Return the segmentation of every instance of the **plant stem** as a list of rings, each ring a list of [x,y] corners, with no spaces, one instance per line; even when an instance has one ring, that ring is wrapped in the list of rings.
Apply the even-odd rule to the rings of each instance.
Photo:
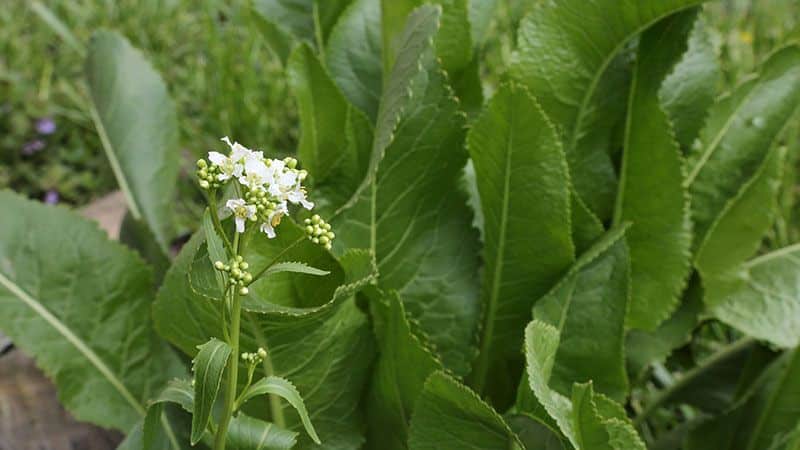
[[[215,228],[218,235],[221,236],[226,247],[231,253],[234,253],[234,250],[226,234],[223,229],[217,213],[216,191],[207,194],[207,199],[209,206],[209,214],[210,214]]]
[[[230,289],[231,295],[231,303],[232,307],[231,312],[230,335],[231,358],[230,365],[227,375],[228,386],[226,392],[224,412],[215,437],[214,450],[225,450],[227,431],[230,421],[234,412],[237,395],[238,364],[241,310],[241,301],[239,297],[239,292],[234,288]],[[239,233],[235,233],[233,245],[235,259],[239,252]]]

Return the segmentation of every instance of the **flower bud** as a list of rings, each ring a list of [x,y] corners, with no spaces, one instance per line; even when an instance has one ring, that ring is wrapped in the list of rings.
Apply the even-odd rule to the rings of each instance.
[[[199,169],[203,169],[207,168],[207,163],[204,159],[201,159],[197,160],[196,164]]]
[[[262,360],[266,358],[267,354],[265,349],[261,348],[260,347],[257,351],[257,354]]]
[[[199,183],[200,187],[204,189],[209,189],[210,185],[208,181],[204,180],[200,180]]]
[[[246,287],[241,287],[239,291],[239,294],[243,296],[248,295],[249,291],[250,290]]]
[[[216,269],[221,271],[224,270],[224,263],[221,261],[217,261],[213,264]]]

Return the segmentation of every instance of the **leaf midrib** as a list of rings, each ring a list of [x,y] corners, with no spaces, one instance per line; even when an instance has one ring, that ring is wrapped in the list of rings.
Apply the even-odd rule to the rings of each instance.
[[[97,369],[142,418],[147,414],[144,408],[123,383],[111,370],[101,358],[80,338],[76,335],[62,322],[41,304],[38,300],[34,298],[0,272],[0,283],[36,313],[69,342]]]

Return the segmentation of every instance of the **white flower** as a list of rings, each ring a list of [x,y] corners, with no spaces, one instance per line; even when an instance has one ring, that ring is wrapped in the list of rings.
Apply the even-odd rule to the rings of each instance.
[[[268,217],[266,222],[263,222],[260,226],[260,230],[266,234],[269,239],[276,237],[276,235],[274,227],[279,226],[282,216],[288,214],[288,208],[285,202],[281,202],[278,206]]]
[[[236,162],[230,157],[224,155],[218,152],[212,151],[208,153],[208,158],[210,162],[219,168],[220,172],[217,177],[219,181],[225,181],[233,177],[240,177],[243,171],[244,167],[240,162]]]
[[[244,165],[244,174],[238,177],[240,183],[252,190],[264,190],[264,184],[266,184],[272,175],[264,161],[262,152],[251,152],[251,154],[246,157]]]
[[[298,183],[293,190],[287,192],[286,196],[288,201],[294,204],[300,203],[305,209],[310,210],[314,207],[314,203],[307,200],[306,197],[306,193],[299,183]]]
[[[240,233],[244,232],[246,220],[254,218],[256,214],[256,207],[252,205],[248,205],[243,199],[231,199],[226,202],[226,207],[232,211],[235,217],[236,231]]]
[[[237,142],[231,143],[230,139],[226,136],[220,139],[224,142],[231,148],[230,159],[235,162],[240,162],[245,159],[253,153],[252,151]]]

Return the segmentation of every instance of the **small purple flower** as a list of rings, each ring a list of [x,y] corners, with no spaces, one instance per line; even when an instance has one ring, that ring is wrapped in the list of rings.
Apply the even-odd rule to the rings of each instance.
[[[50,205],[57,204],[59,201],[59,195],[57,191],[52,189],[47,191],[44,197],[44,202],[47,204],[52,204]]]
[[[38,119],[35,126],[37,132],[41,135],[50,135],[56,131],[56,124],[54,120],[49,117]]]
[[[45,146],[45,142],[40,139],[35,139],[29,142],[24,145],[21,151],[22,155],[28,156],[32,155],[42,150]]]

